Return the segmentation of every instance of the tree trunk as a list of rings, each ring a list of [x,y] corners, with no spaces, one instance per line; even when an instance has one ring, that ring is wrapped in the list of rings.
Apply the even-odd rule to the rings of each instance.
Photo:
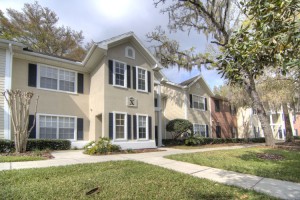
[[[288,107],[286,103],[284,103],[283,106],[284,119],[285,123],[285,128],[286,138],[286,142],[294,142],[293,134],[292,130],[291,123],[289,115]]]
[[[258,110],[261,112],[258,112],[258,117],[260,121],[262,127],[263,133],[264,131],[265,141],[267,146],[274,146],[275,144],[275,143],[272,131],[270,124],[269,116],[267,115],[262,103],[256,90],[255,82],[253,77],[249,75],[249,82],[245,82],[248,83],[244,85],[246,88],[246,90],[251,98],[251,99],[253,103],[253,108]]]

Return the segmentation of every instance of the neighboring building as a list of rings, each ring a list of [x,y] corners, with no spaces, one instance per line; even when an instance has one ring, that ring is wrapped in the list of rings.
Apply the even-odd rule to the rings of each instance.
[[[72,141],[72,145],[81,147],[89,141],[98,139],[100,137],[110,137],[114,143],[119,145],[123,148],[155,148],[155,126],[161,127],[155,116],[154,102],[154,85],[159,85],[162,77],[159,71],[161,67],[157,61],[133,33],[130,32],[93,45],[82,62],[56,57],[30,51],[22,44],[0,39],[0,90],[9,89],[20,89],[24,91],[32,91],[40,97],[39,101],[36,125],[30,136],[31,138],[58,139],[68,139]],[[0,101],[1,108],[0,121],[0,138],[11,139],[13,135],[10,125],[10,117],[7,106],[1,94]],[[30,123],[32,124],[34,116],[30,115]],[[30,114],[34,114],[34,109],[30,108]],[[162,113],[158,111],[157,116]],[[156,130],[159,135],[160,130]]]
[[[230,105],[230,104],[227,100],[220,96],[217,95],[211,98],[211,107],[212,127],[212,137],[215,138],[234,138],[238,137],[237,122],[236,113],[236,109],[235,107]]]
[[[296,113],[297,114],[293,115],[293,125],[294,131],[293,135],[296,136],[300,136],[300,114]]]
[[[162,95],[163,122],[163,127],[171,120],[178,118],[185,119],[189,120],[193,125],[193,128],[195,133],[204,137],[211,137],[212,132],[211,125],[211,112],[210,97],[214,95],[207,84],[202,76],[196,76],[179,84],[172,83],[167,81],[162,83],[162,87],[161,91]],[[172,136],[163,128],[162,133],[164,139],[168,139]]]
[[[260,112],[256,110],[251,108],[239,108],[237,116],[238,120],[238,129],[239,137],[242,138],[247,137],[251,138],[264,137],[264,134],[257,114]],[[269,109],[268,105],[264,105],[267,110],[268,115],[274,138],[280,140],[285,140],[286,136],[285,120],[283,111],[282,107],[276,111]],[[293,118],[292,112],[290,112],[289,116],[290,118],[292,128],[293,127],[295,126]],[[293,134],[295,135],[297,130],[293,130]]]

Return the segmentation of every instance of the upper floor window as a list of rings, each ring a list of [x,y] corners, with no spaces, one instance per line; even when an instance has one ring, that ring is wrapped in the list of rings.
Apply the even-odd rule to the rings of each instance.
[[[140,91],[146,91],[147,87],[147,71],[144,69],[139,67],[135,68],[137,69],[137,74],[138,74],[137,78],[137,82],[138,84],[137,89]]]
[[[114,74],[114,85],[125,87],[127,86],[126,81],[126,72],[127,74],[126,64],[118,61],[114,61],[114,70],[113,68]]]
[[[215,112],[220,112],[220,101],[218,100],[214,100],[215,106]]]
[[[76,90],[76,72],[60,69],[53,67],[43,65],[39,65],[39,74],[38,81],[39,85],[37,85],[41,88],[47,89],[64,91],[71,92],[75,92]]]
[[[193,102],[193,108],[199,109],[201,110],[205,110],[205,99],[206,98],[195,95],[193,95],[193,99],[192,104]]]
[[[132,47],[128,46],[125,48],[125,56],[132,59],[135,59],[135,51]]]

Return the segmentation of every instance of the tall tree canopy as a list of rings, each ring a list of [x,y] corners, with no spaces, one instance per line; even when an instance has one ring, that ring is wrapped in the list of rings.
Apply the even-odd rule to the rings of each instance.
[[[77,60],[82,60],[85,55],[85,50],[82,46],[82,42],[84,38],[82,31],[77,32],[68,27],[57,25],[59,19],[55,13],[47,7],[43,7],[36,2],[32,4],[26,3],[21,12],[13,9],[7,9],[7,17],[5,16],[3,11],[0,10],[0,38],[17,41],[26,45],[33,50],[38,52],[70,58]]]
[[[172,31],[180,30],[185,31],[195,30],[201,33],[208,34],[222,56],[218,57],[219,63],[215,58],[208,54],[195,53],[193,48],[183,51],[180,48],[179,42],[170,40],[161,29],[148,35],[149,39],[159,42],[155,49],[157,57],[161,60],[164,65],[175,65],[189,69],[193,66],[208,63],[214,63],[230,84],[237,84],[243,87],[250,97],[252,101],[253,107],[262,111],[259,116],[266,139],[267,145],[274,145],[274,140],[268,117],[258,94],[256,87],[255,79],[259,76],[263,74],[266,68],[276,68],[278,72],[285,74],[299,62],[299,0],[270,0],[266,1],[256,0],[242,2],[238,3],[233,0],[222,0],[218,1],[210,0],[203,1],[199,0],[170,0],[172,4],[162,11],[169,13],[169,24],[168,28]],[[238,28],[240,25],[240,15],[246,20],[242,27]],[[165,3],[166,0],[155,1],[155,5]]]

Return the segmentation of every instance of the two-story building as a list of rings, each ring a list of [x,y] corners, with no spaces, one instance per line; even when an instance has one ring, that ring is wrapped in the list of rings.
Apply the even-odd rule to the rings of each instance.
[[[83,61],[76,61],[31,51],[22,44],[5,40],[0,40],[0,90],[17,89],[24,91],[31,91],[39,98],[38,111],[34,130],[30,133],[30,138],[51,139],[68,139],[72,141],[72,145],[81,147],[89,141],[98,139],[100,137],[109,137],[114,143],[119,145],[123,148],[155,148],[155,127],[161,127],[157,119],[161,113],[158,107],[157,114],[153,104],[154,96],[154,87],[159,86],[162,76],[159,71],[161,67],[159,63],[136,36],[131,32],[94,44],[88,52]],[[10,116],[7,104],[1,95],[0,102],[1,107],[0,114],[0,139],[12,139],[13,133],[10,122]],[[30,122],[32,125],[34,111],[33,105],[30,110]],[[159,129],[156,134],[160,134]]]

